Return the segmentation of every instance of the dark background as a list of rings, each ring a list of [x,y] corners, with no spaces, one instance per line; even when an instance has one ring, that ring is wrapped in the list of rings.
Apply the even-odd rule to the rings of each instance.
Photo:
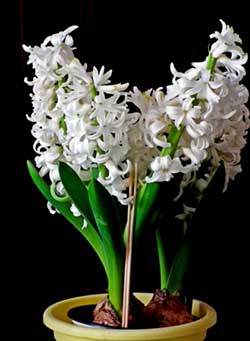
[[[11,127],[9,134],[11,145],[7,140],[2,146],[7,153],[6,161],[12,171],[5,171],[6,177],[11,176],[10,186],[6,197],[9,239],[4,260],[7,271],[7,284],[11,292],[10,311],[17,315],[17,327],[13,326],[13,333],[17,329],[26,340],[52,340],[52,333],[42,325],[42,313],[47,306],[58,300],[88,293],[102,292],[106,289],[105,276],[97,258],[83,238],[59,216],[50,216],[45,203],[27,175],[25,160],[34,158],[32,147],[33,139],[30,134],[31,125],[24,116],[31,113],[30,88],[22,83],[24,76],[31,75],[31,70],[25,65],[27,57],[22,50],[21,44],[39,45],[46,36],[56,33],[72,25],[79,25],[79,29],[73,33],[78,58],[83,62],[100,67],[104,65],[109,69],[113,69],[113,82],[129,82],[143,90],[153,87],[164,86],[172,82],[169,67],[170,62],[174,61],[177,70],[184,71],[189,67],[191,62],[204,60],[208,50],[208,35],[221,27],[219,21],[220,17],[234,27],[236,32],[242,37],[245,51],[249,51],[249,24],[241,4],[234,3],[233,8],[228,4],[206,2],[182,4],[178,2],[160,1],[114,1],[75,0],[65,2],[61,1],[30,1],[20,0],[11,2],[10,20],[12,29],[10,38],[11,44],[8,58],[11,63],[11,95],[9,100],[10,108],[4,116],[7,121],[7,127]],[[247,328],[241,325],[249,318],[243,314],[243,309],[249,306],[249,241],[248,237],[249,223],[249,166],[250,146],[248,142],[242,157],[243,170],[225,194],[214,195],[204,209],[193,252],[192,261],[186,280],[190,294],[213,305],[218,314],[218,323],[209,333],[208,340],[225,340],[237,333],[237,340],[245,339]],[[139,291],[152,291],[157,284],[157,271],[148,243],[137,258],[142,261],[134,274],[133,289]],[[244,84],[249,85],[249,76],[244,79]]]

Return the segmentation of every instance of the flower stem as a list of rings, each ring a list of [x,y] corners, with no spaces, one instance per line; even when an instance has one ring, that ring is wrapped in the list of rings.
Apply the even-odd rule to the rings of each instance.
[[[90,90],[90,94],[93,101],[97,95],[97,90],[95,86],[93,85],[91,89]]]
[[[183,126],[180,127],[180,129],[178,129],[173,125],[170,132],[168,139],[168,143],[169,141],[171,143],[171,147],[163,148],[161,152],[161,156],[165,156],[170,155],[172,158],[178,146],[179,141],[183,133],[185,127]]]
[[[214,71],[217,59],[213,57],[211,53],[210,53],[208,57],[207,62],[206,69],[210,71],[211,73],[211,75]]]

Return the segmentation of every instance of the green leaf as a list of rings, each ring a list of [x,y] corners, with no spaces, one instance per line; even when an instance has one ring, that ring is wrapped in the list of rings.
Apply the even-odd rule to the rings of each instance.
[[[57,210],[86,238],[95,251],[99,257],[104,266],[105,270],[107,270],[107,265],[105,261],[102,242],[97,232],[93,226],[89,222],[87,228],[82,228],[83,224],[83,220],[82,217],[75,217],[72,213],[70,209],[70,202],[62,202],[55,200],[52,196],[50,192],[50,187],[46,183],[40,176],[35,168],[31,162],[27,160],[27,165],[29,173],[33,181],[39,190],[47,200],[51,203],[53,207]]]
[[[136,205],[135,221],[134,238],[136,242],[138,238],[140,236],[141,230],[142,227],[144,222],[148,216],[151,210],[160,187],[159,183],[147,183],[142,186],[138,194]]]
[[[168,277],[166,289],[168,289],[171,294],[173,294],[177,292],[182,289],[183,281],[184,276],[186,271],[189,258],[191,249],[191,244],[192,244],[191,240],[190,235],[186,235],[183,240],[178,250],[177,251],[175,258],[171,267],[170,272]]]
[[[179,291],[182,287],[185,273],[188,263],[190,255],[194,231],[194,227],[199,219],[200,211],[202,211],[203,207],[208,207],[211,202],[211,198],[216,197],[222,192],[221,183],[223,183],[223,178],[225,178],[225,174],[224,165],[220,164],[217,169],[215,169],[206,187],[202,192],[199,197],[198,206],[189,224],[187,232],[183,239],[179,248],[177,251],[175,258],[171,267],[168,279],[167,285],[167,289],[172,293]]]
[[[104,243],[107,243],[115,248],[121,248],[121,236],[120,223],[118,219],[116,214],[117,210],[114,204],[113,199],[106,189],[96,180],[92,179],[88,187],[88,192],[90,205],[98,228],[99,232]]]
[[[165,246],[163,242],[163,239],[161,235],[161,229],[159,228],[157,228],[155,232],[157,249],[159,262],[160,274],[161,290],[166,289],[167,285],[167,281],[169,274],[169,268],[168,270],[166,255]]]
[[[124,246],[120,227],[120,223],[117,219],[116,209],[114,205],[113,199],[106,189],[96,180],[92,179],[88,187],[88,191],[90,203],[95,219],[106,253],[109,271],[108,277],[109,281],[109,299],[114,308],[119,315],[121,314],[122,304],[123,271],[124,253]]]
[[[59,172],[61,180],[66,191],[68,195],[69,195],[76,206],[80,211],[86,220],[91,223],[92,226],[95,226],[95,221],[89,201],[88,191],[75,171],[69,166],[65,163],[59,161]]]

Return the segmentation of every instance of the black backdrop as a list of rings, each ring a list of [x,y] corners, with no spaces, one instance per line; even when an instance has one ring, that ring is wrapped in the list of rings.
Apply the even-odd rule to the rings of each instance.
[[[113,69],[113,82],[129,82],[143,90],[169,84],[171,80],[169,65],[174,60],[177,70],[184,70],[190,66],[190,62],[202,60],[207,54],[209,34],[220,29],[219,18],[224,19],[228,24],[233,25],[242,38],[245,50],[249,50],[249,26],[241,4],[223,5],[219,9],[218,3],[206,2],[182,4],[168,1],[97,1],[93,0],[51,1],[20,1],[12,1],[10,18],[14,34],[10,50],[12,95],[10,100],[11,110],[4,115],[11,129],[8,133],[12,143],[7,149],[7,161],[12,172],[5,171],[6,176],[11,176],[10,187],[8,191],[7,210],[9,238],[7,252],[4,256],[7,272],[7,284],[11,291],[10,309],[12,314],[17,312],[17,329],[26,340],[52,340],[52,335],[42,324],[42,312],[50,304],[60,299],[88,293],[104,291],[106,286],[104,273],[95,255],[78,233],[59,216],[51,216],[48,212],[45,203],[27,175],[25,160],[34,158],[32,147],[33,140],[30,134],[31,126],[24,115],[31,113],[30,90],[23,82],[23,77],[31,74],[30,69],[25,65],[27,58],[21,48],[22,43],[29,45],[39,44],[46,36],[64,29],[73,24],[79,25],[79,29],[73,33],[78,57],[90,65],[103,66]],[[248,318],[241,312],[249,303],[249,283],[246,279],[249,271],[249,243],[247,238],[249,226],[249,164],[250,148],[249,143],[243,152],[243,171],[225,194],[213,197],[204,210],[193,254],[192,261],[186,281],[192,295],[213,305],[218,313],[218,323],[209,333],[208,340],[227,340],[230,335],[239,332],[237,340],[245,339],[246,328],[240,326]],[[150,245],[145,244],[145,249],[136,259],[144,260],[134,275],[133,286],[134,290],[151,291],[157,283],[156,277],[157,273],[150,250]],[[249,86],[249,75],[243,83]]]

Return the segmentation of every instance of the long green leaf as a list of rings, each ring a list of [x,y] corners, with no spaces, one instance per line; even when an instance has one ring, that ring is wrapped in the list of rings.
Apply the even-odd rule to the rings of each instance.
[[[64,202],[60,202],[56,200],[51,196],[50,189],[46,182],[41,178],[36,169],[30,161],[27,161],[27,165],[29,173],[33,181],[39,190],[47,200],[51,203],[53,207],[57,210],[84,236],[93,248],[99,257],[104,266],[105,270],[107,266],[105,261],[102,242],[97,232],[93,226],[89,222],[87,228],[82,228],[83,224],[83,220],[82,217],[75,217],[70,210],[70,203]]]
[[[161,235],[161,229],[159,228],[157,228],[155,232],[156,240],[158,255],[159,262],[160,276],[161,289],[166,289],[167,285],[167,281],[169,276],[169,271],[167,263],[165,246],[163,242],[163,239]]]
[[[120,314],[122,307],[122,295],[123,273],[123,264],[124,248],[121,231],[119,227],[119,222],[116,218],[117,216],[112,197],[108,192],[96,179],[92,179],[88,187],[89,200],[104,246],[108,263],[109,271],[108,278],[109,276],[109,299],[117,313]]]
[[[64,162],[59,162],[59,172],[61,180],[66,191],[71,198],[74,203],[80,211],[86,220],[90,222],[92,226],[95,226],[95,221],[89,201],[88,191],[82,182],[80,178],[74,170]]]
[[[118,235],[119,222],[114,218],[118,216],[115,213],[115,207],[113,207],[113,199],[102,185],[94,179],[91,180],[87,190],[85,186],[83,185],[81,180],[74,170],[66,164],[61,162],[59,165],[59,171],[64,187],[74,203],[85,218],[97,227],[103,247],[106,267],[106,271],[109,281],[109,287],[114,281],[117,282],[116,276],[118,275],[120,270],[117,267],[119,255],[120,237]],[[115,302],[113,306],[117,306]],[[108,293],[112,296],[112,294]]]
[[[197,208],[191,220],[186,234],[183,239],[182,243],[177,251],[175,258],[171,267],[168,279],[167,285],[167,289],[172,293],[179,291],[182,287],[184,277],[189,259],[190,255],[194,230],[193,228],[196,223],[197,225],[197,217],[199,217],[199,210],[198,208],[202,209],[202,205],[207,207],[208,200],[217,195],[222,191],[221,185],[220,184],[224,181],[220,181],[225,177],[225,172],[223,164],[220,164],[217,169],[215,169],[208,183],[206,188],[201,192],[198,198]]]
[[[189,258],[190,254],[192,241],[189,235],[186,235],[183,240],[178,250],[172,265],[170,271],[167,282],[166,289],[168,289],[171,294],[173,294],[177,292],[182,289],[183,281],[184,276],[186,271]]]
[[[151,210],[160,187],[159,183],[148,183],[143,185],[139,192],[137,199],[136,205],[135,222],[134,236],[135,242],[137,241],[139,236],[140,236],[141,230],[142,227],[144,222],[148,216]]]
[[[104,242],[112,244],[116,248],[121,248],[121,236],[120,223],[117,218],[117,214],[116,209],[114,205],[113,199],[106,189],[96,180],[92,179],[89,184],[88,189],[89,200],[99,232]]]

